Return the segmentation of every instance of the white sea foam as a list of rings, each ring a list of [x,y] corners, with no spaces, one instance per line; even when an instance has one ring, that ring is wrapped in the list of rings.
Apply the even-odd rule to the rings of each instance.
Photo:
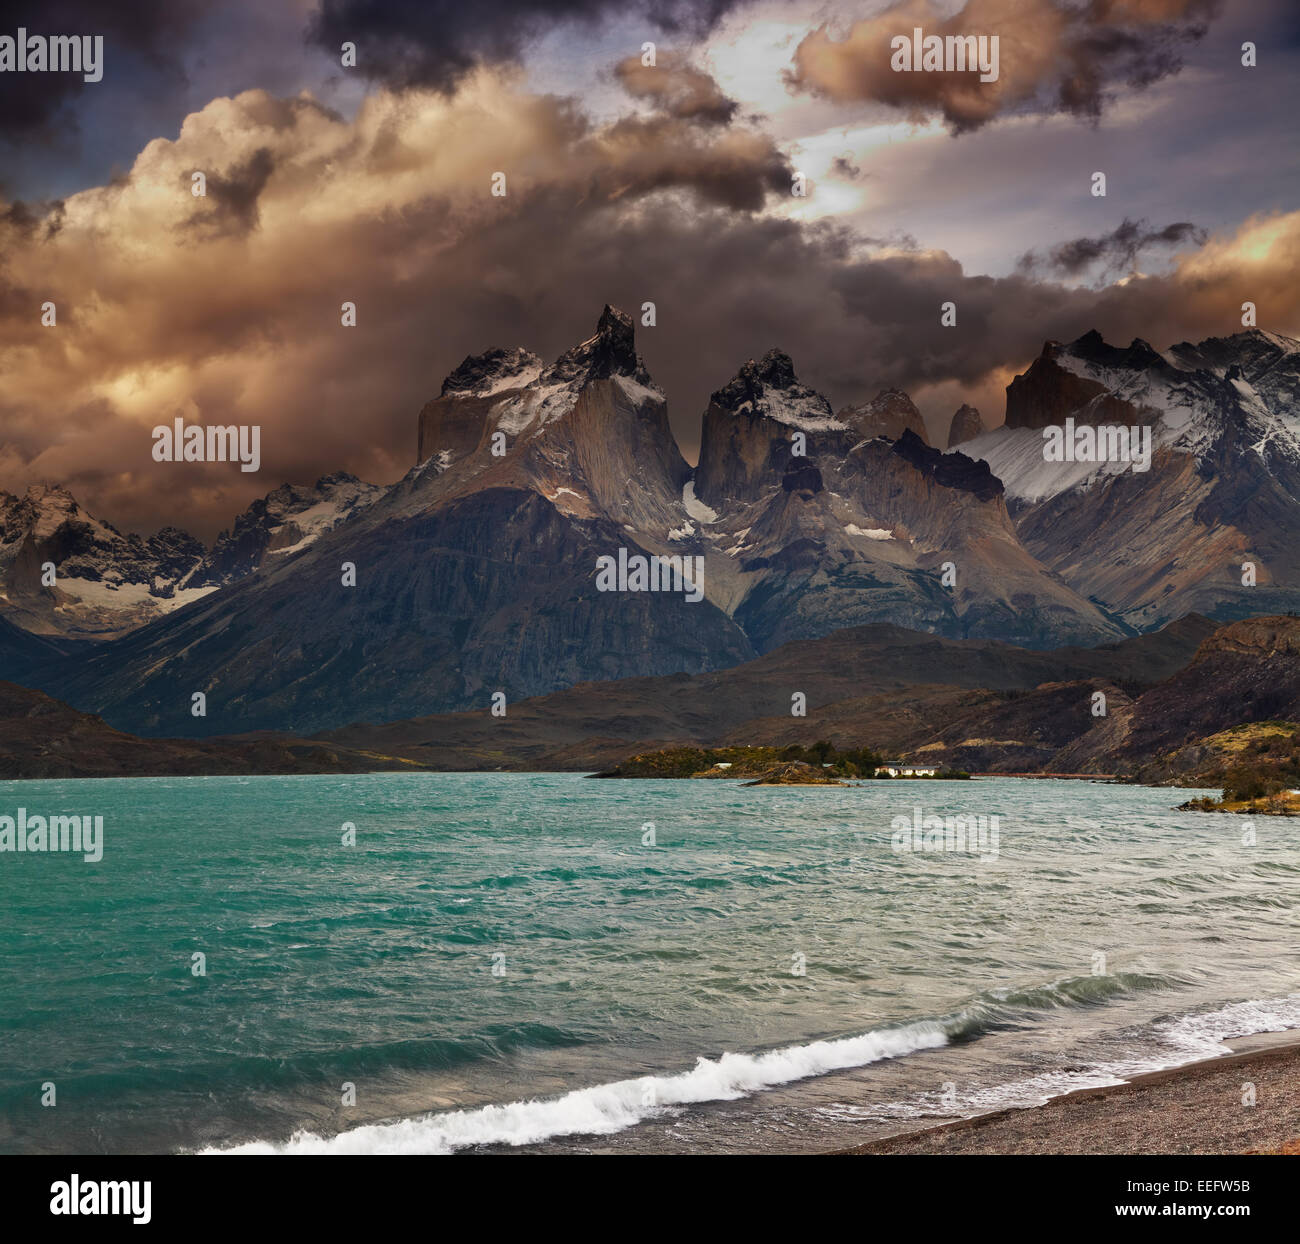
[[[910,1100],[862,1108],[839,1106],[823,1111],[829,1117],[881,1116],[910,1120],[958,1115],[969,1117],[1007,1109],[1039,1106],[1054,1098],[1089,1089],[1117,1086],[1140,1076],[1231,1054],[1231,1049],[1223,1044],[1227,1040],[1259,1034],[1300,1029],[1300,993],[1280,999],[1239,1001],[1214,1010],[1159,1020],[1136,1037],[1132,1053],[1126,1057],[1102,1059],[1091,1066],[1049,1071],[1015,1081],[972,1087],[952,1101],[930,1091]]]
[[[1220,1046],[1223,1041],[1238,1037],[1300,1028],[1300,992],[1280,999],[1246,1001],[1227,1005],[1216,1011],[1188,1015],[1163,1023],[1157,1029],[1163,1042],[1199,1058],[1211,1057],[1225,1052]]]
[[[724,1053],[716,1060],[700,1058],[692,1070],[674,1075],[625,1080],[573,1091],[555,1099],[532,1100],[436,1114],[353,1129],[330,1138],[302,1131],[284,1143],[255,1142],[206,1154],[448,1154],[471,1146],[491,1144],[526,1145],[565,1135],[604,1135],[624,1130],[668,1107],[737,1099],[784,1084],[948,1044],[940,1025],[929,1021],[850,1037],[787,1047],[759,1054]]]

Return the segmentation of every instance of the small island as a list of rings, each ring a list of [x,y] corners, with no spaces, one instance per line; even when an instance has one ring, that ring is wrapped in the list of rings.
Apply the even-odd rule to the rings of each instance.
[[[667,748],[630,757],[609,769],[590,775],[599,778],[709,779],[747,779],[746,786],[795,785],[844,786],[847,780],[970,779],[968,773],[886,760],[867,747],[839,749],[824,739],[808,747],[801,745],[703,748],[690,746]]]
[[[1218,812],[1242,815],[1300,816],[1300,789],[1288,789],[1265,795],[1244,799],[1232,798],[1226,789],[1220,800],[1207,797],[1194,799],[1179,805],[1177,810],[1188,811]]]

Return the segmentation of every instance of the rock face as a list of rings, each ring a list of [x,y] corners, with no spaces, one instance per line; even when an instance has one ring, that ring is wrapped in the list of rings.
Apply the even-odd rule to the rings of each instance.
[[[1047,344],[1041,357],[1008,388],[1007,424],[964,444],[962,453],[986,460],[1003,485],[1024,546],[1073,588],[1137,629],[1148,629],[1193,610],[1222,620],[1300,607],[1300,422],[1300,343],[1280,335],[1254,330],[1158,352],[1141,340],[1117,349],[1091,332],[1070,345]],[[1134,470],[1131,462],[1045,461],[1043,430],[1068,418],[1079,424],[1137,425],[1150,431],[1152,455],[1149,471]]]
[[[510,350],[496,348],[477,356],[469,356],[444,381],[438,398],[432,400],[421,410],[418,420],[417,462],[422,463],[432,456],[444,452],[462,455],[476,449],[483,434],[486,412],[504,396],[522,389],[540,375],[544,365],[538,357],[520,347]]]
[[[0,493],[0,603],[8,620],[34,633],[97,640],[119,637],[257,570],[266,557],[294,553],[374,499],[383,490],[345,473],[325,477],[312,486],[284,485],[251,505],[209,550],[187,533],[168,526],[152,536],[126,535],[85,511],[66,488],[32,487],[22,499]],[[44,582],[44,567],[51,562],[56,569],[53,587]]]
[[[812,446],[803,456],[811,459],[819,447],[845,452],[851,442],[849,426],[832,416],[829,401],[798,381],[790,356],[774,348],[757,361],[748,360],[732,380],[713,394],[704,416],[699,463],[695,476],[695,495],[708,505],[754,501],[765,494],[793,462],[794,433],[801,433]]]
[[[374,502],[384,490],[342,471],[319,479],[314,486],[283,485],[255,503],[237,519],[231,531],[220,534],[198,578],[200,585],[220,586],[254,572],[269,558],[299,551],[327,531]]]
[[[953,415],[948,433],[947,448],[952,449],[980,435],[985,429],[979,411],[968,404],[963,404]]]
[[[928,444],[924,421],[919,411],[906,393],[893,387],[882,391],[871,401],[862,405],[846,407],[838,413],[837,418],[851,428],[861,440],[883,435],[892,440],[898,439],[907,431],[920,439],[923,444]]]
[[[1106,385],[1064,365],[1060,360],[1063,351],[1068,349],[1076,359],[1095,358],[1095,346],[1102,341],[1094,331],[1067,348],[1053,342],[1045,343],[1043,351],[1026,372],[1013,378],[1007,390],[1006,427],[1040,429],[1049,425],[1063,423],[1067,417],[1091,424],[1137,422],[1137,411],[1131,404],[1110,394]]]
[[[921,418],[905,395],[888,390],[873,403],[832,415],[828,401],[799,380],[789,356],[773,349],[759,361],[750,360],[712,397],[704,416],[700,457],[693,488],[712,516],[701,528],[711,597],[732,615],[758,650],[864,623],[892,623],[954,636],[998,634],[1015,642],[1041,646],[1049,635],[1088,643],[1117,636],[1123,631],[1049,574],[1021,546],[1006,512],[1000,483],[984,464],[933,449],[907,425]],[[945,562],[956,566],[959,582],[953,590],[942,582]]]
[[[200,541],[170,526],[148,538],[124,534],[83,510],[69,491],[60,487],[32,486],[22,498],[0,492],[0,576],[7,619],[38,634],[101,638],[120,634],[203,594],[201,575],[206,551]],[[45,582],[45,566],[55,566],[55,584]]]
[[[1001,497],[1004,491],[1001,481],[994,477],[986,462],[973,460],[963,455],[946,454],[925,444],[908,430],[894,443],[893,452],[908,462],[921,473],[943,486],[973,493],[981,501],[991,501]]]

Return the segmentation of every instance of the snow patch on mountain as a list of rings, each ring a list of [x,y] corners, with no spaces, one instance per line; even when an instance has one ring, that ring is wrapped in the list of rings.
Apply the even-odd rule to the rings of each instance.
[[[690,517],[703,524],[710,524],[718,522],[719,516],[717,512],[696,497],[694,479],[686,481],[683,488],[682,501],[687,513]]]
[[[631,376],[619,375],[613,378],[625,394],[633,403],[638,404],[648,401],[656,401],[663,402],[665,398],[661,390],[652,384],[643,383]]]
[[[817,402],[810,401],[805,393],[768,389],[757,399],[744,403],[736,409],[736,413],[753,412],[800,431],[809,432],[825,432],[845,430],[848,426],[829,413],[829,405],[823,414]]]
[[[135,583],[105,578],[96,580],[68,576],[58,580],[58,589],[68,600],[55,606],[55,613],[69,613],[80,604],[96,608],[126,610],[145,608],[165,614],[219,590],[216,585],[202,587],[177,589],[169,596],[158,596],[154,590],[159,584]]]

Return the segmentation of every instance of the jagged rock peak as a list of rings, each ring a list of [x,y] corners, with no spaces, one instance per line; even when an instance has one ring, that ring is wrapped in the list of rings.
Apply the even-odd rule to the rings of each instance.
[[[884,436],[892,440],[898,440],[905,431],[910,431],[924,443],[929,444],[922,415],[907,393],[892,386],[881,391],[871,401],[842,409],[836,417],[852,428],[864,439]]]
[[[78,505],[74,496],[65,486],[45,483],[36,483],[28,486],[25,495],[25,499],[34,503],[39,504],[51,499],[61,504]]]
[[[993,474],[985,460],[976,461],[961,453],[945,453],[927,445],[912,430],[905,430],[892,446],[892,451],[939,485],[972,493],[981,501],[991,501],[1004,492],[1002,482]]]
[[[607,379],[613,376],[628,376],[644,384],[650,384],[650,377],[635,349],[635,331],[633,317],[606,303],[599,319],[595,335],[560,356],[549,372],[549,378],[558,381]]]
[[[346,470],[337,470],[319,478],[314,485],[316,490],[323,491],[339,485],[359,485],[366,488],[373,487]]]
[[[31,526],[34,530],[38,528],[43,536],[60,523],[86,523],[116,535],[120,534],[112,525],[90,517],[67,488],[59,484],[37,483],[29,485],[22,497],[3,494],[4,500],[0,502],[0,539],[6,538],[4,533],[7,526]]]
[[[478,355],[467,356],[458,367],[449,374],[442,384],[440,396],[486,396],[505,389],[524,386],[540,374],[543,364],[539,357],[522,347],[507,349],[496,347]]]
[[[1128,347],[1114,346],[1106,342],[1097,329],[1092,329],[1067,346],[1058,348],[1054,353],[1066,353],[1082,360],[1101,366],[1142,370],[1169,368],[1168,360],[1143,339],[1135,337]]]
[[[791,357],[777,348],[771,348],[759,360],[749,359],[743,364],[734,378],[711,396],[711,405],[733,414],[748,413],[760,414],[784,422],[812,419],[832,422],[830,403],[818,393],[798,380]]]
[[[976,407],[963,403],[953,415],[948,434],[947,447],[951,449],[980,435],[985,429],[980,413]]]

